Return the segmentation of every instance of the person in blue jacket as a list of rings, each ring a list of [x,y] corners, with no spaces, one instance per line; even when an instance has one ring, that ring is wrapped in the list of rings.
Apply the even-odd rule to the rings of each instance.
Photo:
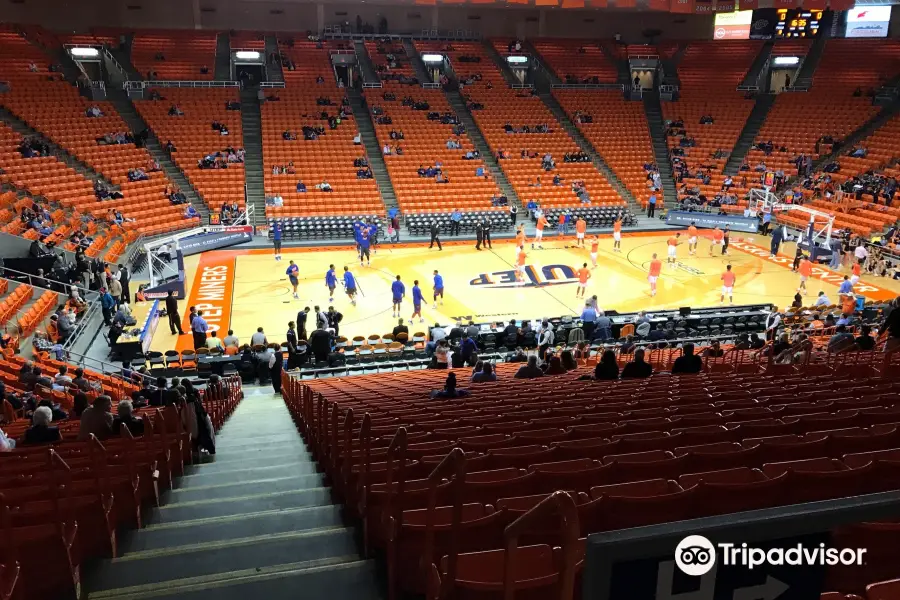
[[[355,299],[357,291],[356,282],[353,274],[349,271],[349,267],[344,266],[343,282],[346,293],[351,300],[352,305],[356,306],[356,301]]]
[[[414,310],[408,323],[413,324],[413,320],[418,314],[420,323],[425,321],[421,313],[421,306],[424,297],[420,288],[418,280],[414,280],[414,285],[412,289],[412,298]]]
[[[359,251],[360,266],[363,267],[363,258],[366,262],[366,266],[370,266],[370,241],[368,229],[364,227],[361,231],[360,237],[358,241]]]
[[[440,298],[440,302],[443,306],[444,283],[442,276],[438,272],[438,270],[434,270],[433,275],[434,300],[433,307],[435,309],[437,308],[437,304],[438,298]]]
[[[328,270],[325,275],[325,280],[326,286],[329,290],[329,304],[333,302],[334,295],[334,291],[337,285],[337,279],[335,271],[335,266],[331,263]]]
[[[278,221],[273,222],[273,241],[275,253],[275,257],[276,261],[281,261],[282,231],[282,224]]]
[[[299,282],[299,268],[292,259],[289,263],[289,266],[286,270],[286,274],[288,277],[293,290],[293,295],[294,299],[298,299],[298,295],[297,290]]]
[[[391,285],[393,300],[392,317],[400,317],[401,305],[402,300],[405,296],[405,286],[401,280],[401,276],[397,275],[395,280]]]

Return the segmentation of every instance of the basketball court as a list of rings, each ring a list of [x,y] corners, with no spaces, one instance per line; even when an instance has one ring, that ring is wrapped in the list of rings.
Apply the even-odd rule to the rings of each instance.
[[[410,332],[425,331],[427,326],[471,319],[476,322],[580,315],[585,302],[576,296],[577,272],[586,261],[590,267],[589,248],[576,248],[573,239],[546,238],[543,249],[532,249],[528,241],[524,283],[515,282],[516,247],[513,240],[495,242],[492,250],[476,251],[471,242],[445,243],[443,251],[423,245],[380,245],[369,266],[360,267],[354,247],[286,249],[280,262],[269,249],[211,251],[186,260],[187,301],[181,309],[185,317],[191,304],[202,309],[211,328],[232,329],[243,344],[261,326],[271,341],[284,341],[287,324],[306,306],[333,307],[344,315],[339,334],[347,337],[389,333],[398,322],[392,315],[391,284],[399,274],[407,290],[401,313],[407,322],[413,310],[411,299],[414,280],[418,280],[426,301],[422,308],[425,322],[410,325]],[[701,236],[696,256],[689,255],[685,235],[681,236],[674,269],[666,264],[666,242],[673,233],[646,232],[623,235],[622,252],[614,252],[611,236],[601,236],[597,264],[587,285],[587,296],[597,295],[600,308],[626,312],[690,306],[703,307],[719,305],[722,284],[719,278],[729,263],[737,277],[734,293],[735,305],[772,302],[781,307],[790,306],[799,282],[799,275],[790,271],[794,248],[787,243],[778,257],[769,257],[767,237],[733,237],[728,257],[721,255],[721,246],[710,256],[710,240]],[[835,303],[844,273],[816,267],[808,287],[807,304],[812,304],[820,289]],[[340,283],[345,264],[358,281],[359,292],[355,307],[339,285],[331,302],[323,275],[333,263]],[[875,277],[863,279],[855,288],[858,293],[875,300],[891,299],[900,293],[900,282]],[[656,297],[651,297],[647,277],[653,253],[664,263]],[[170,350],[173,342],[166,322],[161,322],[151,349]],[[295,299],[285,272],[291,259],[300,267],[299,299]],[[432,308],[433,270],[444,278],[444,303]],[[178,339],[178,350],[190,348],[190,334]]]

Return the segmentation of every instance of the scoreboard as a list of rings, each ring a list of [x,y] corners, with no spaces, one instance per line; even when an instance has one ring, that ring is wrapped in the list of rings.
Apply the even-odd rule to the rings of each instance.
[[[775,24],[775,28],[774,37],[783,39],[790,38],[812,38],[818,35],[823,14],[823,10],[789,9],[777,9],[777,20]]]

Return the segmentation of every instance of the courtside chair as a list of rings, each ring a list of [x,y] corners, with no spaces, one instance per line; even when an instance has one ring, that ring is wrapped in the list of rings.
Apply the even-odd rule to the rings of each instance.
[[[167,368],[181,368],[181,359],[180,355],[177,350],[169,350],[164,353],[165,362]]]
[[[366,338],[363,336],[354,336],[352,340],[352,345],[354,348],[358,348],[364,346],[366,343]]]
[[[149,364],[149,368],[151,372],[159,371],[163,372],[166,370],[166,366],[163,354],[157,351],[152,351],[148,353]]]
[[[184,350],[181,354],[181,366],[183,370],[196,370],[197,362],[197,353],[193,350]]]

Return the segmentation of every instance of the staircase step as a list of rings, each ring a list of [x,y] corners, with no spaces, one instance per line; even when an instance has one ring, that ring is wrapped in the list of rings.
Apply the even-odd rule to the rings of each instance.
[[[341,526],[341,507],[334,505],[306,507],[243,514],[236,517],[207,518],[190,521],[183,521],[173,524],[153,525],[128,533],[119,540],[119,549],[123,556],[135,552],[187,545],[201,541],[221,541],[265,535],[288,531],[300,531]]]
[[[209,541],[132,553],[104,562],[93,577],[86,579],[85,585],[93,590],[100,591],[158,583],[164,577],[167,581],[258,569],[262,567],[356,555],[356,544],[351,531],[341,526],[302,531],[291,531],[218,541]]]
[[[190,600],[209,600],[211,590],[215,595],[216,600],[242,600],[264,598],[268,600],[296,600],[300,598],[352,598],[356,600],[381,600],[382,597],[372,583],[376,575],[374,561],[363,561],[348,557],[340,557],[315,561],[299,562],[257,568],[215,576],[195,577],[131,588],[112,589],[104,593],[90,593],[87,600],[147,600],[151,599]]]
[[[217,484],[199,485],[186,488],[176,488],[165,492],[162,499],[165,504],[171,503],[192,502],[203,500],[211,500],[241,497],[256,494],[263,490],[267,493],[275,493],[317,488],[324,486],[324,475],[316,473],[311,474],[293,475],[282,477],[259,478],[254,480],[242,482],[224,482]]]
[[[261,493],[243,496],[211,500],[177,502],[156,508],[151,512],[150,523],[169,523],[207,517],[239,516],[245,513],[310,506],[327,505],[331,503],[330,491],[326,488],[310,488],[302,490],[292,490],[283,492]]]

